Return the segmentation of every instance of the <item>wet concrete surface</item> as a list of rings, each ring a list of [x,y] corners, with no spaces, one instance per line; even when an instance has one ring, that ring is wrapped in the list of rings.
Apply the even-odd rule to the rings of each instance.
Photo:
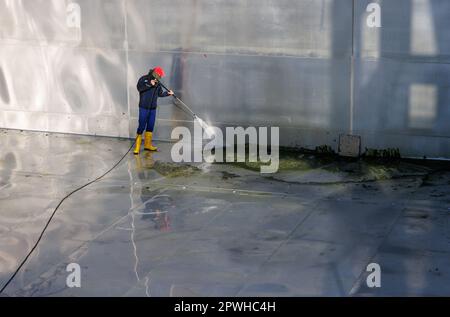
[[[301,162],[274,175],[263,175],[242,166],[219,164],[175,165],[170,160],[171,143],[160,143],[160,153],[129,154],[122,164],[100,181],[77,193],[64,202],[36,250],[3,295],[12,296],[317,296],[450,295],[450,171],[405,161],[392,166],[380,164],[321,162],[310,156],[298,158]],[[0,130],[0,286],[5,283],[31,248],[54,208],[67,193],[100,175],[116,163],[132,144],[129,140],[83,136]],[[379,263],[382,270],[382,288],[368,289],[366,267],[370,263]],[[81,267],[81,288],[67,288],[68,263],[78,263]]]

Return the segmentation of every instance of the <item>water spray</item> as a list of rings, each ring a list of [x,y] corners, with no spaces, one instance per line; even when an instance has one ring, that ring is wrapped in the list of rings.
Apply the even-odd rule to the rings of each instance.
[[[183,108],[176,106],[183,111],[189,115],[192,116],[193,120],[199,124],[204,130],[206,135],[209,139],[211,139],[215,136],[215,132],[213,128],[203,120],[194,113],[189,106],[184,103],[176,94],[173,94],[173,96],[179,103],[183,105]],[[165,89],[165,90],[170,91],[163,83],[159,80],[160,85]]]

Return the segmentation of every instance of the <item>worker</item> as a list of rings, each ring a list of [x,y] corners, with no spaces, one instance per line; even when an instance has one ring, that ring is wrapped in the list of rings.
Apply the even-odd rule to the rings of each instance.
[[[140,152],[142,141],[142,135],[145,130],[144,143],[144,149],[148,151],[157,151],[157,147],[153,146],[152,142],[154,129],[156,118],[157,101],[159,97],[164,97],[173,96],[174,94],[173,90],[165,91],[164,92],[159,82],[165,75],[164,70],[159,66],[150,70],[148,74],[141,77],[138,82],[137,87],[140,94],[139,109],[139,124],[138,128],[134,153],[137,156]]]

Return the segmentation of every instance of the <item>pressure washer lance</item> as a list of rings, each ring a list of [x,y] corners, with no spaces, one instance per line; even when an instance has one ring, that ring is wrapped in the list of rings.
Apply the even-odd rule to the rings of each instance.
[[[192,116],[193,120],[197,122],[205,131],[206,135],[209,139],[212,139],[215,134],[214,129],[210,126],[203,120],[194,113],[186,103],[185,103],[175,94],[173,94],[173,97],[184,106],[184,108],[178,107],[180,109],[191,116]],[[160,79],[159,82],[160,84],[165,90],[170,91],[164,84]]]

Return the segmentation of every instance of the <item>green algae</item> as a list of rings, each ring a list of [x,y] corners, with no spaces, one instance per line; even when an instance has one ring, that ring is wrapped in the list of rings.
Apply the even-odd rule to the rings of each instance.
[[[359,158],[350,158],[338,156],[330,147],[322,146],[312,150],[283,147],[279,147],[279,168],[277,173],[290,172],[306,172],[314,170],[323,170],[330,173],[339,173],[347,175],[355,179],[375,181],[392,179],[397,177],[414,176],[422,176],[429,172],[430,168],[426,167],[424,162],[409,162],[400,158],[398,151],[378,151],[382,155],[372,156],[363,156]],[[262,166],[269,165],[260,161],[256,162],[250,162],[247,156],[245,162],[221,163],[216,164],[226,164],[237,167],[256,172],[260,172]]]
[[[160,174],[168,178],[186,177],[190,177],[200,173],[201,171],[200,169],[194,166],[186,164],[168,163],[167,162],[155,161],[153,165],[149,168],[153,169]]]

